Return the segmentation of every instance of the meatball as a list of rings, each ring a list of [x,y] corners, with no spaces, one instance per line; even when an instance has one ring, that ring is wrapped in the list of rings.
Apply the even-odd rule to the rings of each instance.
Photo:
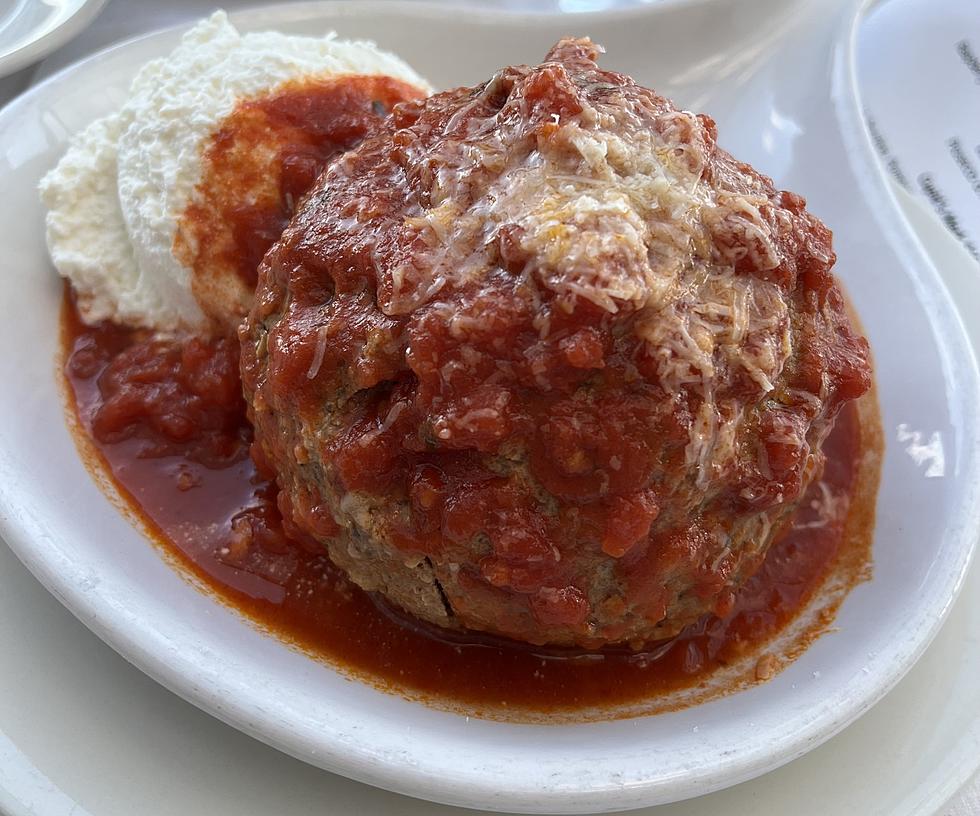
[[[379,132],[331,164],[260,268],[257,297],[241,330],[243,381],[256,433],[256,458],[278,476],[281,508],[295,533],[321,544],[354,581],[420,618],[445,627],[477,629],[537,644],[595,647],[668,638],[706,613],[724,613],[822,467],[821,445],[842,405],[870,388],[869,347],[853,328],[834,277],[830,230],[805,210],[805,202],[717,147],[714,121],[682,110],[625,76],[596,67],[598,48],[586,39],[559,41],[541,65],[507,67],[483,84],[397,105]]]

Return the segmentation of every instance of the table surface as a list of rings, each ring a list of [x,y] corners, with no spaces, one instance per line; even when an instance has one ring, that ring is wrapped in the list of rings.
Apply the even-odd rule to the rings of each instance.
[[[82,58],[111,44],[145,32],[202,17],[215,8],[215,0],[169,0],[165,3],[147,3],[142,0],[111,0],[89,28],[39,64],[0,79],[0,107],[41,79]],[[621,0],[507,0],[502,6],[552,11],[605,8],[623,4]],[[947,806],[942,816],[980,816],[980,773],[978,773]],[[256,4],[239,0],[222,0],[221,6],[229,10]],[[53,604],[52,614],[70,616],[68,611]],[[8,561],[12,557],[4,543],[0,541],[3,559]],[[175,697],[173,705],[187,705]],[[480,0],[465,0],[474,5],[481,5]],[[0,749],[0,762],[4,753]]]

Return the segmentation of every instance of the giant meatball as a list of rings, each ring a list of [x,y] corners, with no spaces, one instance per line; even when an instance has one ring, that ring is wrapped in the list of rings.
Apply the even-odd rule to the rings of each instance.
[[[831,268],[835,260],[828,229],[805,210],[805,202],[717,147],[714,121],[682,110],[625,76],[596,67],[597,47],[587,40],[559,41],[541,65],[508,67],[483,84],[397,105],[380,131],[330,165],[261,267],[256,301],[241,331],[244,383],[256,434],[256,456],[277,475],[283,514],[295,534],[320,543],[355,582],[418,617],[444,627],[478,629],[534,643],[593,647],[665,638],[709,612],[724,613],[823,466],[821,446],[841,406],[869,388],[868,346],[851,325]]]

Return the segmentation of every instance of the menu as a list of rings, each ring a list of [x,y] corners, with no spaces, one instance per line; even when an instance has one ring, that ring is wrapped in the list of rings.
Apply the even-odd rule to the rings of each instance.
[[[862,26],[859,39],[858,76],[869,129],[879,155],[893,178],[914,196],[923,200],[973,257],[980,262],[980,0],[888,0],[875,7]]]

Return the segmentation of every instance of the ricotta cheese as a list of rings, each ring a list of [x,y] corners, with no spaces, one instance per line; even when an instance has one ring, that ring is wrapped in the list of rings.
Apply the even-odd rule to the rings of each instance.
[[[264,95],[292,80],[350,74],[391,76],[427,90],[428,86],[405,62],[365,41],[341,41],[333,33],[321,38],[291,36],[273,32],[240,34],[221,10],[192,28],[170,55],[147,63],[134,78],[127,100],[119,111],[95,122],[74,138],[62,160],[41,182],[41,197],[47,208],[47,242],[54,266],[75,285],[82,319],[92,323],[105,320],[163,332],[208,330],[208,322],[191,289],[190,270],[175,257],[174,244],[179,218],[192,201],[201,178],[202,149],[240,101]]]

